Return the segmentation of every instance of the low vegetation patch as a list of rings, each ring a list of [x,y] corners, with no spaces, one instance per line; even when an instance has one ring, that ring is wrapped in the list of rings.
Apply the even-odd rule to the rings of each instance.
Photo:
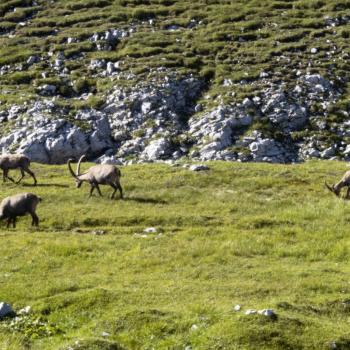
[[[250,164],[211,162],[209,171],[193,172],[184,168],[165,165],[135,165],[121,168],[125,199],[111,201],[107,196],[112,189],[101,186],[104,197],[88,197],[88,185],[77,190],[65,166],[31,165],[38,178],[38,187],[31,187],[32,180],[26,177],[21,185],[1,184],[2,198],[10,194],[31,191],[43,198],[37,209],[40,225],[39,229],[30,228],[30,217],[19,218],[16,229],[1,229],[1,255],[0,290],[1,300],[8,302],[16,312],[28,304],[32,311],[27,315],[0,320],[0,349],[68,349],[183,349],[187,346],[195,349],[328,349],[333,345],[345,350],[349,343],[347,318],[349,310],[350,289],[348,283],[350,248],[348,235],[349,203],[339,199],[324,188],[324,179],[333,184],[346,170],[345,164],[338,162],[311,162],[293,165]],[[273,309],[278,317],[272,319],[260,314],[244,314],[249,309]]]

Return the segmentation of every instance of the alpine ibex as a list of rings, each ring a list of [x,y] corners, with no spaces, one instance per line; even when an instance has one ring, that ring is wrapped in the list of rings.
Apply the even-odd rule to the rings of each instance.
[[[343,187],[347,187],[347,192],[345,197],[343,198],[348,199],[350,199],[350,171],[347,171],[339,182],[330,186],[325,181],[325,186],[332,192],[337,196],[339,197],[340,195],[341,190]]]
[[[80,158],[77,164],[76,172],[75,174],[71,166],[72,159],[68,159],[68,168],[71,174],[76,180],[76,187],[79,188],[83,182],[88,182],[91,187],[89,197],[91,197],[94,190],[96,188],[100,196],[103,196],[98,185],[110,185],[114,190],[111,196],[112,200],[117,190],[119,190],[121,199],[123,196],[122,186],[121,188],[120,181],[121,173],[119,169],[112,165],[104,164],[99,164],[91,167],[84,173],[80,174],[80,167],[81,161],[86,157],[83,154]]]
[[[30,163],[30,159],[26,156],[22,154],[5,154],[0,156],[0,168],[2,169],[3,173],[3,182],[5,182],[7,178],[8,179],[15,183],[15,181],[15,180],[8,175],[10,169],[15,169],[19,168],[21,172],[21,176],[17,182],[16,183],[20,183],[20,182],[23,178],[25,176],[25,172],[29,174],[34,180],[34,185],[36,185],[37,181],[34,173],[29,169]]]
[[[41,200],[41,198],[32,193],[23,193],[11,196],[10,196],[3,199],[0,205],[0,220],[7,219],[7,229],[12,222],[14,229],[16,226],[16,220],[17,216],[23,216],[27,214],[30,214],[32,218],[32,225],[37,226],[39,225],[39,219],[35,212],[38,204]]]

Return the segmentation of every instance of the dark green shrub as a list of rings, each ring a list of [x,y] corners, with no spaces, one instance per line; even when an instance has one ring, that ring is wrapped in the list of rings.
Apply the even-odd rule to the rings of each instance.
[[[200,69],[200,68],[202,64],[202,59],[201,61],[200,57],[193,57],[191,58],[186,58],[182,61],[184,61],[184,66],[189,68],[196,69]]]
[[[34,77],[34,73],[24,72],[14,72],[16,73],[12,73],[8,78],[9,81],[14,84],[28,84],[32,81]]]
[[[78,94],[86,93],[87,92],[91,91],[92,87],[95,87],[95,85],[91,80],[84,78],[78,78],[73,84],[73,90]]]
[[[215,68],[211,67],[208,67],[204,69],[200,72],[200,76],[206,81],[209,81],[215,78]]]
[[[4,32],[12,30],[16,27],[16,23],[4,21],[2,22],[0,22],[0,32]]]
[[[138,8],[133,11],[132,16],[134,19],[141,20],[147,20],[155,17],[155,12],[154,10],[150,10],[145,8]]]
[[[102,8],[107,6],[111,4],[111,1],[109,0],[83,0],[85,1],[80,1],[68,4],[67,6],[66,4],[66,8],[72,10],[76,10],[85,9],[93,7],[97,7]]]

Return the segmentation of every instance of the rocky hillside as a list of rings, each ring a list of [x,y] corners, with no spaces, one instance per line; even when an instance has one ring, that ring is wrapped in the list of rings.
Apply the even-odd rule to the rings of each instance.
[[[23,152],[36,161],[46,163],[60,163],[86,152],[91,159],[122,164],[139,161],[174,160],[185,158],[208,160],[217,159],[247,161],[292,162],[309,158],[350,159],[350,105],[349,70],[350,2],[346,0],[197,0],[2,0],[0,6],[0,147],[3,152]]]

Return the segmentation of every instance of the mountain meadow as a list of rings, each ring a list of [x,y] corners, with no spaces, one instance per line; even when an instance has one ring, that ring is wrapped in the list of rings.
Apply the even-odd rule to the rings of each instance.
[[[324,188],[324,180],[334,183],[344,171],[344,164],[335,162],[315,161],[302,164],[286,165],[222,162],[210,162],[208,171],[195,172],[183,167],[155,164],[132,165],[123,168],[121,181],[125,194],[125,200],[109,200],[108,195],[112,189],[102,186],[103,197],[94,196],[88,199],[88,185],[77,189],[65,166],[33,165],[38,178],[38,187],[31,187],[32,180],[25,178],[23,185],[1,184],[2,196],[32,190],[44,199],[36,210],[41,222],[38,229],[31,229],[29,217],[19,218],[17,228],[1,229],[1,254],[0,295],[16,312],[27,306],[31,307],[30,312],[15,319],[7,318],[0,322],[0,349],[282,349],[348,349],[350,342],[348,329],[349,307],[349,260],[350,254],[348,233],[349,203],[338,198]],[[245,312],[271,308],[274,317]]]
[[[32,228],[30,216],[18,218],[17,228],[6,228],[6,222],[0,222],[0,350],[171,350],[273,350],[350,349],[350,243],[349,236],[350,202],[329,192],[324,183],[335,184],[345,173],[350,156],[350,101],[349,74],[350,1],[344,0],[0,0],[0,153],[22,153],[31,159],[38,184],[26,175],[22,183],[0,182],[0,198],[31,191],[42,198],[37,210],[41,225]],[[88,199],[89,183],[77,188],[65,162],[79,159],[84,153],[83,171],[93,164],[114,164],[121,170],[124,199],[109,200],[113,188],[101,185],[102,197],[96,192]],[[11,177],[19,177],[19,169],[11,171]],[[11,307],[13,312],[1,317],[3,311]]]

